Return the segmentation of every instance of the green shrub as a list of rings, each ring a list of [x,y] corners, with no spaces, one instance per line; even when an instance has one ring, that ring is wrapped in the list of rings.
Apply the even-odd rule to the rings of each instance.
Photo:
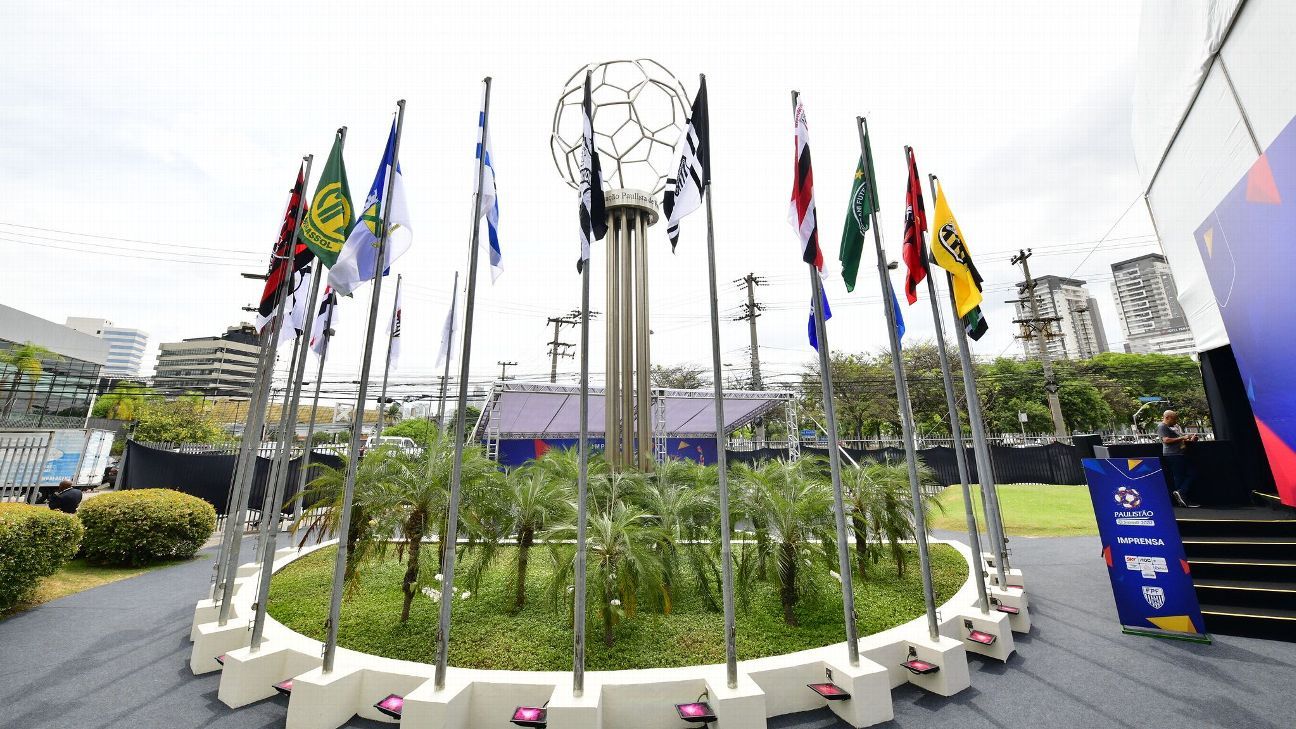
[[[42,578],[52,575],[75,555],[85,531],[76,516],[52,510],[45,507],[6,503],[0,505],[0,612],[7,610],[26,598]]]
[[[212,506],[201,499],[168,489],[138,489],[105,494],[88,500],[81,505],[79,515],[85,527],[84,555],[90,562],[138,566],[164,560],[191,558],[216,529],[216,515]]]

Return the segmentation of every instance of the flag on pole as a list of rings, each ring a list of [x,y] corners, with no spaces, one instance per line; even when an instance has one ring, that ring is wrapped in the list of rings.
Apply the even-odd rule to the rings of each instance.
[[[342,153],[342,134],[335,135],[334,144],[317,185],[309,210],[302,224],[301,238],[325,267],[332,267],[354,226],[354,211]]]
[[[911,305],[917,301],[917,287],[924,279],[928,273],[923,254],[923,238],[928,226],[921,184],[916,167],[916,161],[912,148],[906,147],[906,154],[908,166],[908,181],[906,191],[906,209],[904,237],[902,255],[907,267],[905,286],[907,300]]]
[[[400,166],[397,162],[391,191],[386,191],[388,172],[392,165],[396,142],[396,128],[393,122],[388,141],[358,224],[353,227],[329,275],[328,282],[336,292],[342,295],[349,295],[366,282],[372,280],[377,262],[377,250],[384,214],[390,204],[390,211],[384,268],[384,276],[394,262],[410,248],[412,233]]]
[[[895,324],[897,336],[897,340],[902,340],[906,330],[905,324],[899,303],[889,272],[887,278],[888,290],[895,319]]]
[[[676,175],[673,179],[667,179],[662,208],[668,219],[667,231],[673,253],[678,241],[680,220],[700,207],[704,190],[710,180],[709,149],[709,120],[706,82],[703,76],[694,100],[688,126],[684,136],[684,145]]]
[[[479,219],[483,216],[487,218],[489,251],[492,281],[492,285],[503,272],[501,250],[498,237],[499,214],[496,185],[496,179],[490,142],[486,129],[485,92],[483,90],[483,109],[479,113],[479,128],[475,159],[482,159],[484,150],[483,176],[478,214]]]
[[[801,245],[803,262],[813,264],[822,275],[824,268],[822,251],[819,246],[813,188],[813,177],[808,137],[808,129],[803,105],[798,100],[794,115],[795,141],[794,174],[794,184],[791,196],[788,219],[790,224],[797,230]]]
[[[931,251],[934,262],[951,274],[954,296],[959,318],[965,317],[979,306],[983,298],[981,288],[982,279],[975,267],[958,224],[949,207],[939,182],[937,182],[934,221],[931,239]]]
[[[337,301],[337,297],[332,288],[326,286],[319,308],[313,321],[309,345],[311,350],[322,359],[325,355],[325,346],[327,338],[333,335],[331,331],[334,324]]]
[[[312,270],[310,265],[293,273],[292,287],[289,300],[286,305],[287,317],[279,332],[276,346],[295,339],[303,333],[307,309],[310,305],[309,299],[312,277]]]
[[[314,255],[297,235],[298,225],[298,213],[305,187],[304,164],[299,169],[297,179],[291,190],[280,234],[275,244],[258,308],[255,327],[259,334],[272,322],[279,302],[281,286],[285,276],[293,275],[303,269],[307,270]],[[295,290],[294,283],[300,288],[300,281],[289,281],[289,296]],[[281,330],[292,334],[292,327],[284,326]],[[284,310],[292,311],[289,301]]]
[[[605,208],[605,195],[602,184],[601,165],[593,137],[590,74],[587,73],[584,87],[582,107],[583,115],[583,135],[580,168],[581,177],[579,189],[580,199],[581,252],[577,265],[578,272],[582,272],[585,264],[589,259],[591,239],[600,240],[607,234],[607,222]]]
[[[869,230],[871,214],[877,209],[877,200],[873,182],[874,175],[868,137],[866,131],[864,143],[869,150],[868,160],[861,156],[857,165],[838,258],[842,264],[842,274],[848,293],[854,290],[860,261],[865,245],[865,233]]]
[[[390,329],[389,341],[388,370],[396,370],[399,362],[401,345],[401,335],[402,315],[401,292],[398,285]]]
[[[451,305],[447,313],[443,326],[442,336],[435,366],[439,367],[449,361],[452,352],[455,318],[457,299],[457,288],[453,291]]]
[[[817,351],[818,349],[818,340],[813,308],[813,300],[808,322],[808,331],[809,341],[812,347]],[[821,281],[820,289],[825,327],[827,322],[832,316],[826,293]]]

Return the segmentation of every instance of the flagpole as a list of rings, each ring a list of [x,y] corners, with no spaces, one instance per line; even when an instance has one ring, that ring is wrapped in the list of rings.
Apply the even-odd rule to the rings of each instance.
[[[848,547],[846,518],[841,473],[841,461],[831,374],[830,349],[826,333],[823,305],[822,281],[814,264],[809,263],[812,294],[812,308],[815,324],[824,411],[831,446],[828,450],[834,503],[834,513],[838,558],[843,598],[843,609],[847,640],[848,659],[851,666],[859,666],[859,646],[854,603],[853,578]],[[799,92],[792,91],[792,102],[794,114],[798,103]]]
[[[983,571],[980,567],[981,544],[971,494],[969,468],[961,428],[946,342],[941,321],[941,314],[932,270],[928,263],[922,231],[918,229],[917,242],[921,264],[926,272],[927,283],[944,389],[949,414],[953,449],[955,454],[965,508],[965,514],[970,548],[975,556],[978,604],[980,610],[984,615],[990,611]],[[905,146],[906,157],[912,154],[912,147]]]
[[[590,264],[587,260],[582,268],[581,343],[580,378],[579,382],[580,402],[579,409],[577,525],[573,606],[573,697],[583,696],[585,659],[586,595],[586,545],[589,443],[589,326]],[[605,404],[607,401],[607,388],[605,387]]]
[[[329,615],[326,626],[326,638],[323,652],[322,673],[331,673],[335,662],[343,586],[348,556],[348,541],[359,457],[360,439],[364,417],[383,273],[387,266],[386,254],[391,212],[395,194],[394,187],[399,161],[399,153],[406,100],[402,99],[397,102],[398,112],[391,159],[384,191],[383,212],[373,276],[373,289],[363,351],[354,420],[348,452],[347,467],[337,533],[339,537],[331,589]]]
[[[710,306],[713,382],[717,454],[717,467],[722,546],[722,596],[723,604],[727,685],[731,690],[738,687],[734,586],[727,464],[719,324],[716,261],[711,195],[710,164],[704,170],[706,178],[703,182],[707,219],[707,242]],[[699,74],[700,84],[705,85],[705,74]]]
[[[305,207],[307,171],[313,156],[303,157],[304,169],[299,175],[303,181],[294,218],[292,237],[285,244],[285,275],[281,277],[274,320],[262,331],[259,343],[261,347],[256,384],[253,393],[254,401],[249,402],[249,413],[235,473],[236,485],[233,504],[227,506],[227,532],[229,547],[223,555],[224,567],[218,623],[222,627],[227,624],[231,612],[236,568],[238,562],[247,511],[247,503],[255,473],[255,463],[258,456],[280,331],[286,312],[286,303],[290,287],[296,232],[299,228]],[[278,244],[271,260],[278,254]]]
[[[398,325],[396,318],[399,311],[402,274],[398,274],[395,297],[392,310],[392,318],[389,324],[389,339],[379,402],[378,415],[374,437],[381,437],[385,417],[386,397],[391,361],[391,356]]]
[[[980,400],[975,380],[975,374],[966,333],[958,313],[957,301],[954,296],[952,275],[946,272],[947,285],[954,321],[966,396],[968,412],[977,464],[977,470],[982,492],[982,505],[1000,589],[1007,589],[1006,574],[1005,538],[1002,524],[998,518],[998,497],[993,475],[993,466],[985,433]],[[936,196],[936,176],[929,174],[930,187],[934,201]],[[980,564],[981,556],[975,554],[976,561]]]
[[[452,357],[454,330],[456,319],[457,299],[459,272],[456,270],[452,292],[451,310],[449,316],[450,329],[445,356],[444,369],[441,382],[440,401],[437,416],[438,427],[444,429],[444,423],[443,418],[446,401],[449,371]]]
[[[887,319],[894,377],[900,413],[914,516],[914,530],[919,556],[929,637],[934,641],[939,639],[939,635],[928,547],[928,536],[914,441],[914,424],[907,384],[904,373],[900,340],[896,325],[895,297],[886,295],[892,290],[885,253],[881,242],[875,204],[870,214],[873,229],[878,269]],[[871,153],[867,142],[867,120],[859,115],[857,122],[862,154],[866,161],[866,169],[872,169]],[[874,196],[876,204],[876,181],[870,180]]]
[[[283,455],[290,443],[286,433],[290,418],[289,407],[292,397],[292,388],[293,374],[297,368],[298,356],[298,343],[295,337],[292,341],[292,352],[289,366],[286,372],[281,405],[281,410],[277,435],[264,482],[257,544],[253,562],[262,563],[268,539],[269,531],[269,514],[275,507],[276,491],[283,465]],[[284,316],[291,317],[291,310],[287,310]],[[295,250],[295,238],[293,244]]]
[[[444,690],[447,668],[451,613],[454,591],[454,580],[459,509],[462,483],[462,472],[468,392],[472,329],[474,310],[480,224],[480,208],[488,132],[491,77],[483,78],[484,87],[481,126],[482,144],[478,154],[472,225],[471,231],[467,288],[461,357],[457,414],[455,425],[455,447],[445,534],[441,538],[443,573],[436,637],[436,664],[434,678],[434,690]]]

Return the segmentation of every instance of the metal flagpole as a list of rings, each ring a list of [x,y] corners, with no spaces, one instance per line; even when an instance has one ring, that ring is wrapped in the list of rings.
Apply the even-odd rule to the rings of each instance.
[[[966,332],[958,315],[957,303],[953,291],[952,276],[947,272],[946,277],[954,322],[967,401],[967,406],[977,464],[978,479],[981,483],[983,512],[1000,588],[1007,588],[1006,576],[1005,541],[1002,525],[998,519],[998,501],[993,475],[993,468],[983,423],[979,393],[976,386],[974,366],[972,362]],[[936,195],[936,176],[929,174],[930,189],[934,200]],[[981,556],[977,554],[976,559],[981,561]]]
[[[303,177],[303,184],[294,220],[294,237],[286,243],[285,274],[281,279],[274,320],[264,329],[259,341],[261,358],[254,387],[253,400],[249,402],[249,413],[235,473],[236,485],[232,504],[227,506],[226,536],[229,545],[223,556],[225,572],[217,578],[221,596],[218,624],[224,626],[228,621],[232,605],[235,572],[241,546],[248,499],[255,471],[255,462],[259,452],[279,333],[286,314],[286,304],[290,288],[296,231],[299,227],[305,206],[306,188],[305,180],[309,178],[309,166],[314,156],[308,155],[302,159],[306,165]]]
[[[485,161],[485,144],[488,132],[491,77],[482,80],[484,85],[481,128],[482,148],[477,161],[476,189],[473,200],[473,221],[471,230],[467,290],[461,356],[458,401],[455,428],[455,450],[445,533],[441,540],[443,572],[437,629],[436,664],[434,676],[434,690],[444,689],[447,669],[451,613],[454,591],[454,578],[462,472],[472,333],[480,225],[480,208]]]
[[[714,401],[717,453],[717,467],[722,545],[722,595],[723,603],[727,684],[730,689],[737,689],[738,683],[735,613],[734,602],[734,579],[732,561],[731,533],[723,400],[715,246],[711,198],[711,179],[708,165],[702,191],[705,196],[707,219],[707,235]],[[700,84],[705,84],[705,75],[700,73]]]
[[[440,401],[437,416],[438,427],[444,429],[443,419],[447,393],[448,379],[453,348],[454,329],[456,320],[456,315],[459,272],[456,270],[452,292],[451,310],[449,315],[450,329],[445,355],[444,370],[441,383]]]
[[[897,397],[901,416],[902,429],[914,514],[914,531],[919,555],[929,635],[932,640],[939,640],[939,635],[927,540],[927,530],[915,449],[913,416],[903,367],[901,346],[896,324],[895,297],[889,295],[891,288],[886,257],[881,241],[877,217],[876,181],[870,180],[874,193],[874,203],[871,215],[879,275],[886,313]],[[866,169],[871,169],[871,153],[867,144],[867,120],[859,115],[857,122],[862,154],[866,161]]]
[[[979,608],[983,614],[988,613],[989,605],[983,572],[979,567],[981,550],[980,539],[971,495],[969,470],[949,361],[933,273],[928,263],[922,232],[918,230],[918,243],[921,261],[927,273],[926,277],[944,388],[950,420],[952,442],[961,484],[961,491],[965,505],[965,513],[970,547],[975,557],[974,564],[978,565],[976,582]],[[911,153],[911,147],[905,146],[906,154]]]
[[[817,339],[824,411],[831,446],[828,450],[833,491],[837,548],[843,599],[843,608],[847,640],[848,659],[851,666],[859,666],[859,645],[854,604],[853,578],[848,547],[845,507],[841,477],[841,461],[831,374],[830,351],[824,319],[822,282],[815,266],[809,263],[812,294],[812,307]],[[792,103],[795,114],[799,92],[792,91]]]
[[[330,673],[334,668],[343,586],[348,556],[347,539],[349,534],[360,448],[360,439],[363,423],[383,273],[386,268],[387,243],[394,192],[395,177],[399,166],[399,153],[405,107],[405,99],[397,101],[398,108],[395,138],[386,183],[384,188],[383,213],[374,267],[373,286],[359,381],[355,412],[349,447],[342,507],[338,527],[339,538],[331,588],[330,604],[323,655],[322,673]]]
[[[400,291],[402,279],[402,275],[398,274],[395,298],[393,304],[392,319],[389,325],[389,339],[379,402],[378,414],[375,433],[375,437],[380,437],[382,432],[385,417],[386,397],[391,360],[391,356],[394,339],[396,335],[398,324],[396,320],[400,303]]]
[[[260,514],[260,522],[257,545],[253,562],[258,563],[262,562],[270,530],[270,513],[276,509],[276,491],[284,465],[283,453],[290,451],[291,440],[287,434],[290,423],[295,423],[294,416],[288,409],[292,400],[293,376],[298,367],[299,343],[294,336],[290,362],[286,375],[277,438],[263,488],[263,495]],[[291,316],[291,312],[287,311],[284,316]]]
[[[577,697],[583,695],[585,656],[586,601],[586,542],[589,444],[589,330],[590,262],[586,261],[582,269],[581,342],[580,379],[579,383],[580,399],[579,413],[577,523],[573,617],[573,695]],[[615,239],[609,239],[609,256]],[[605,403],[607,398],[605,386]]]

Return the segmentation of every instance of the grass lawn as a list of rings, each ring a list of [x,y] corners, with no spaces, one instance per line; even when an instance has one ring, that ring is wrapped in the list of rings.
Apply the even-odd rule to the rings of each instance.
[[[104,566],[91,564],[83,558],[78,558],[69,562],[54,574],[40,581],[30,599],[15,606],[11,610],[0,614],[0,618],[20,612],[50,601],[96,587],[143,574],[147,572],[177,564],[181,561],[174,561],[139,567]]]
[[[1097,535],[1097,528],[1087,486],[1079,485],[1006,484],[998,486],[997,490],[1007,537],[1024,536],[1048,537]],[[945,514],[935,516],[933,528],[966,532],[964,505],[960,486],[950,486],[941,493],[940,499],[945,508]],[[980,528],[984,530],[980,500],[974,488],[973,494],[975,510]]]
[[[546,597],[551,561],[545,548],[532,549],[526,605],[517,615],[510,612],[513,592],[509,584],[515,560],[515,551],[506,549],[488,570],[480,591],[455,602],[449,661],[453,666],[489,669],[530,670],[570,670],[572,632],[569,606],[557,608]],[[684,578],[674,591],[672,614],[664,615],[642,607],[634,617],[618,624],[614,647],[603,645],[601,623],[591,604],[587,629],[587,666],[591,671],[723,663],[724,657],[722,613],[707,610],[692,578]],[[438,604],[422,594],[416,596],[408,624],[400,625],[402,565],[392,560],[364,566],[359,591],[344,601],[338,640],[346,648],[389,657],[430,663],[435,660],[434,643]],[[737,609],[738,655],[742,659],[786,653],[843,641],[844,631],[838,583],[817,565],[814,592],[803,593],[797,608],[798,628],[784,624],[776,587],[757,582],[745,607],[740,600]],[[292,629],[322,641],[335,549],[325,549],[298,560],[273,578],[268,613]],[[859,632],[866,636],[922,615],[923,598],[915,548],[908,547],[905,578],[896,579],[894,564],[886,559],[870,568],[869,580],[855,582]],[[950,598],[967,579],[967,562],[951,547],[935,544],[931,555],[938,604]],[[422,559],[435,562],[436,545],[426,545]]]

